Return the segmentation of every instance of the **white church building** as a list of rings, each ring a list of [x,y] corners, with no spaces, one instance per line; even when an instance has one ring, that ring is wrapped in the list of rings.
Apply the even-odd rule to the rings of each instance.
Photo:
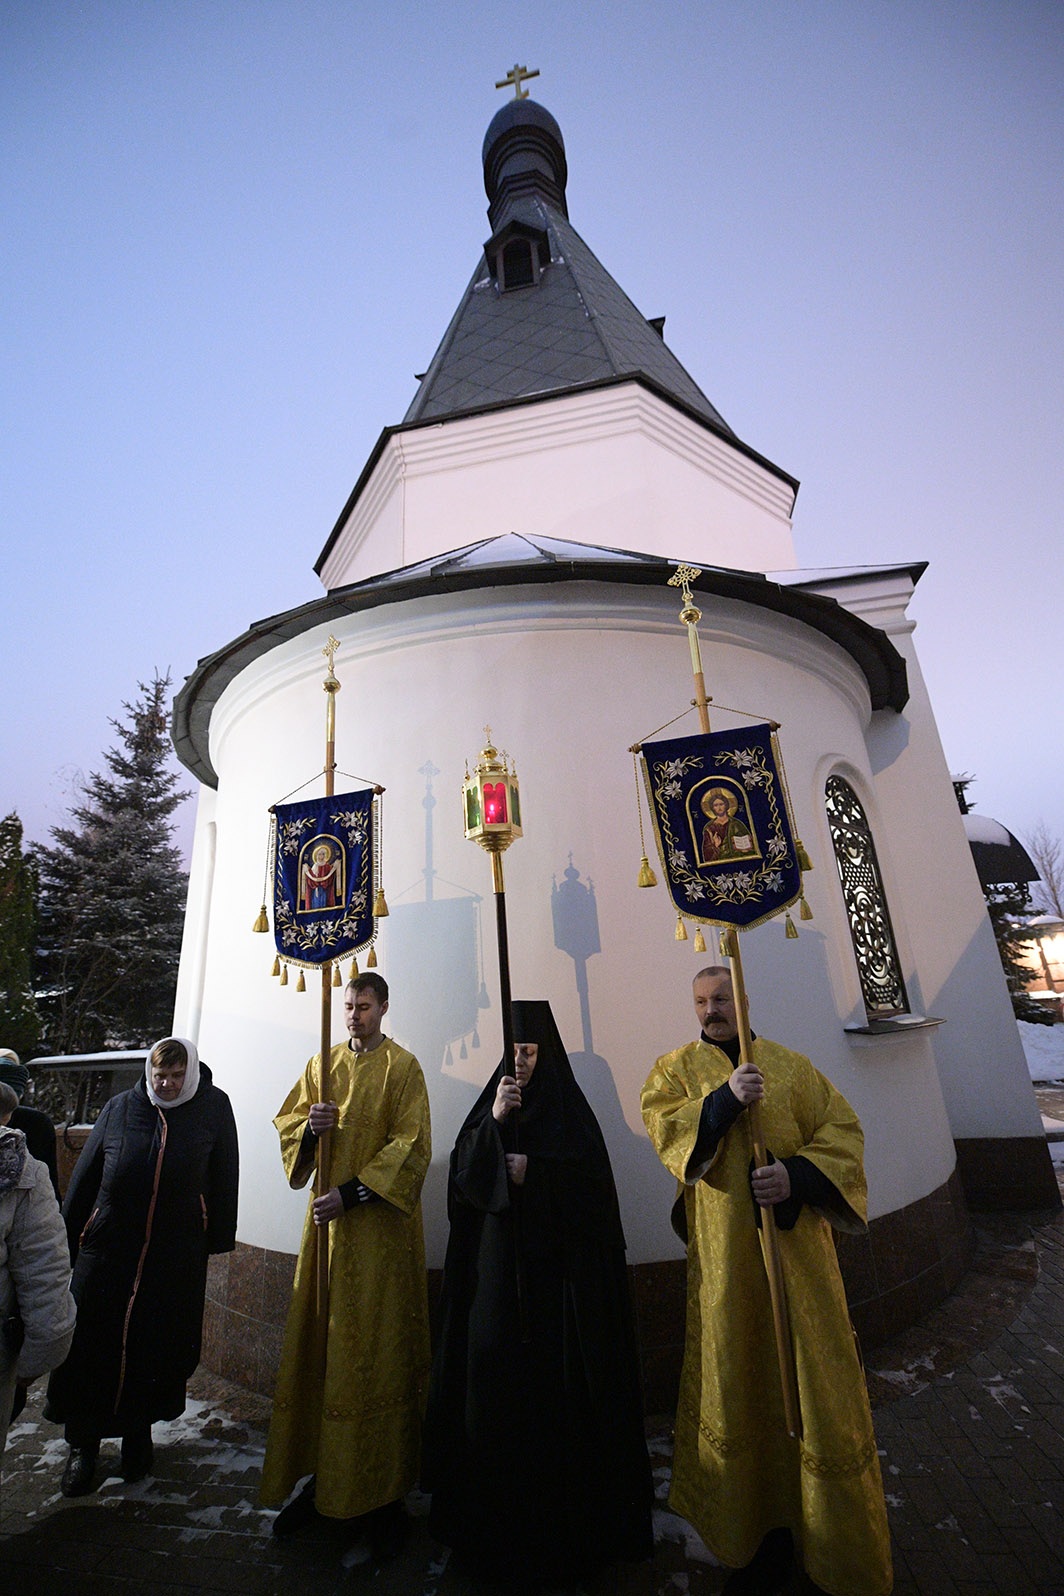
[[[678,591],[665,585],[678,561],[702,568],[694,587],[708,690],[716,701],[777,722],[798,829],[814,868],[805,885],[814,916],[791,941],[778,920],[743,936],[744,963],[755,1029],[809,1055],[855,1106],[865,1127],[870,1233],[839,1241],[854,1320],[868,1346],[909,1322],[952,1288],[968,1263],[970,1208],[1046,1206],[1059,1200],[991,931],[915,651],[907,606],[923,566],[801,570],[791,532],[796,480],[739,439],[568,221],[563,136],[551,114],[528,98],[511,100],[490,122],[482,153],[491,235],[403,421],[385,427],[317,561],[323,596],[265,620],[203,659],[175,700],[174,737],[180,758],[201,784],[174,1031],[193,1037],[237,1111],[243,1170],[238,1251],[213,1262],[204,1357],[219,1372],[271,1391],[306,1198],[287,1189],[271,1118],[318,1042],[317,982],[303,995],[271,978],[272,944],[250,931],[261,898],[268,808],[323,764],[325,640],[338,638],[337,764],[385,787],[383,861],[390,915],[379,922],[378,967],[392,987],[387,1030],[420,1058],[431,1097],[435,1154],[423,1200],[430,1269],[443,1263],[447,1158],[459,1125],[501,1053],[491,876],[484,854],[464,840],[460,797],[465,761],[481,749],[486,724],[518,763],[525,835],[505,856],[513,996],[550,999],[578,1079],[599,1116],[613,1159],[629,1250],[649,1409],[664,1409],[675,1386],[683,1331],[683,1262],[668,1221],[673,1186],[643,1135],[638,1091],[654,1058],[695,1035],[689,981],[713,956],[676,941],[664,887],[642,892],[631,746],[684,708],[692,687]],[[715,729],[743,722],[715,709]]]

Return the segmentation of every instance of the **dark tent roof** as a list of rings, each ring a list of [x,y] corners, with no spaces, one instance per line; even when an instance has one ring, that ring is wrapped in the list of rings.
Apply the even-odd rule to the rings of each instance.
[[[503,403],[558,393],[620,378],[642,378],[729,439],[735,435],[663,341],[662,322],[651,323],[639,312],[569,223],[565,194],[567,164],[560,129],[550,113],[530,99],[510,102],[495,115],[484,140],[483,161],[492,233],[455,314],[404,418],[406,423],[442,420]],[[540,263],[533,282],[503,291],[495,265],[496,253],[508,237],[519,235],[538,242]]]

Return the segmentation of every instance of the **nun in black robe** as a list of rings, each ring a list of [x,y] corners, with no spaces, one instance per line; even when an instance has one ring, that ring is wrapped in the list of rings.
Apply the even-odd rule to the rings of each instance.
[[[432,1493],[430,1530],[472,1575],[526,1584],[586,1574],[618,1558],[636,1559],[652,1555],[652,1491],[621,1222],[608,1153],[597,1121],[575,1079],[547,1001],[514,1002],[514,1042],[539,1044],[534,1070],[521,1093],[521,1111],[499,1122],[492,1110],[504,1075],[514,1077],[514,1065],[499,1065],[464,1123],[451,1156],[448,1201],[450,1228],[425,1433],[424,1484]],[[528,1162],[520,1185],[509,1178],[506,1158],[518,1150]]]

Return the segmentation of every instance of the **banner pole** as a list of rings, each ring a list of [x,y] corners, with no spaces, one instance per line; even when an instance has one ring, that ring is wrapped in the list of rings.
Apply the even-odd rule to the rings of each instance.
[[[322,652],[328,659],[329,670],[322,686],[327,696],[326,712],[325,797],[334,796],[335,763],[335,717],[336,697],[341,685],[334,673],[333,658],[339,643],[331,636]],[[332,977],[332,960],[321,966],[320,1059],[320,1102],[329,1101],[330,1084]],[[327,1328],[329,1305],[329,1225],[316,1226],[316,1297],[318,1325],[324,1335]],[[326,1131],[318,1139],[315,1196],[322,1197],[330,1191],[331,1131]]]
[[[760,1237],[768,1284],[787,1429],[792,1438],[801,1439],[802,1425],[793,1346],[777,1228],[772,1206],[762,1207]],[[740,1043],[740,1059],[743,1064],[754,1063],[738,930],[731,926],[725,938],[731,968],[732,986]],[[767,1160],[760,1101],[754,1101],[747,1108],[756,1168],[766,1167]]]
[[[761,1244],[769,1290],[787,1430],[793,1438],[800,1439],[802,1432],[798,1389],[785,1286],[774,1214],[771,1207],[761,1208]],[[697,627],[702,612],[694,605],[690,583],[702,573],[699,568],[681,565],[669,580],[669,585],[680,587],[683,593],[683,607],[678,618],[687,627],[695,689],[695,703],[702,733],[709,734],[711,730]],[[733,997],[739,1033],[741,1063],[753,1063],[744,977],[737,928],[730,926],[726,941],[730,963]],[[760,1102],[754,1101],[747,1109],[754,1150],[755,1167],[764,1167],[767,1161]]]
[[[668,581],[668,585],[681,587],[683,591],[683,607],[678,618],[687,628],[695,690],[694,703],[698,711],[701,732],[708,735],[711,730],[708,708],[709,699],[706,694],[697,627],[702,612],[694,605],[690,585],[701,573],[700,569],[682,564]]]

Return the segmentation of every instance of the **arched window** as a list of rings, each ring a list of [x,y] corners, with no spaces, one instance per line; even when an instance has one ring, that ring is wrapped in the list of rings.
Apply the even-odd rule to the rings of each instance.
[[[873,839],[864,809],[852,787],[838,775],[831,775],[826,784],[826,810],[847,913],[866,1012],[869,1020],[884,1019],[910,1011]]]

